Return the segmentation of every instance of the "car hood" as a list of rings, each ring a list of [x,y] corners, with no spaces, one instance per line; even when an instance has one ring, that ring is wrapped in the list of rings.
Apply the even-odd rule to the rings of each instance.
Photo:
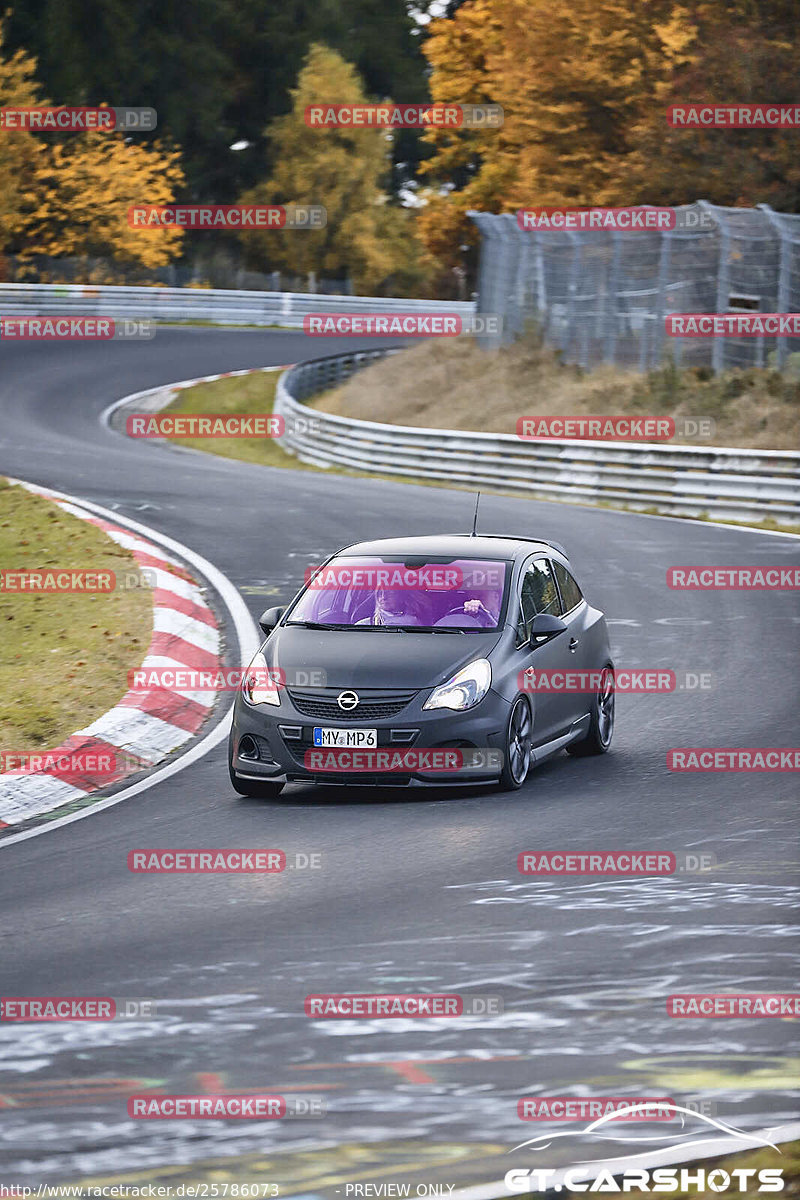
[[[264,647],[268,668],[284,671],[288,686],[350,688],[424,689],[444,682],[463,666],[477,658],[486,657],[499,640],[500,630],[462,634],[387,632],[367,630],[325,632],[284,626],[275,631]]]

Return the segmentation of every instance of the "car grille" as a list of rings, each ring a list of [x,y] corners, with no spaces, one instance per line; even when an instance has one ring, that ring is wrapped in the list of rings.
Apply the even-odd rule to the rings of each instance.
[[[355,709],[346,711],[338,706],[337,697],[343,689],[330,689],[325,692],[288,689],[290,699],[299,712],[314,719],[344,722],[356,722],[363,725],[365,721],[387,719],[398,715],[415,696],[416,692],[406,692],[388,691],[378,692],[371,690],[358,691],[359,703]]]

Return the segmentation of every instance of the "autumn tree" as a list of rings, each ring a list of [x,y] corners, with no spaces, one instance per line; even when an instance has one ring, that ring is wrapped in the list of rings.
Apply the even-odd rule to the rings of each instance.
[[[352,280],[358,290],[373,292],[389,286],[410,287],[422,283],[426,269],[416,237],[412,214],[390,203],[386,187],[391,158],[392,134],[366,126],[313,128],[305,124],[305,107],[322,103],[362,104],[367,101],[357,70],[332,49],[320,44],[312,45],[292,94],[292,112],[273,121],[267,133],[274,150],[274,166],[271,177],[242,196],[243,203],[323,205],[328,213],[325,228],[312,230],[252,230],[239,235],[252,260],[260,266],[303,274],[313,271],[325,277]]]
[[[184,235],[181,228],[134,229],[128,224],[128,208],[135,204],[165,205],[172,202],[183,181],[178,152],[140,146],[115,133],[92,131],[55,141],[38,152],[30,176],[28,192],[29,202],[21,217],[18,236],[22,259],[37,256],[99,256],[148,268],[160,267],[178,256]]]
[[[145,233],[128,227],[127,210],[133,203],[169,204],[183,183],[177,150],[140,145],[121,133],[94,131],[71,134],[42,133],[0,128],[0,251],[12,252],[22,259],[38,256],[102,256],[151,268],[165,264],[178,255],[184,231],[170,228]],[[50,103],[34,84],[35,61],[20,50],[6,58],[3,53],[3,27],[0,23],[0,107],[33,107]]]
[[[658,103],[648,110],[634,132],[635,147],[629,162],[631,187],[654,203],[672,204],[703,198],[720,205],[750,207],[765,201],[780,211],[800,212],[800,160],[797,129],[684,129],[668,127],[663,115],[669,105],[692,103],[796,103],[798,74],[797,5],[783,0],[716,0],[697,4],[694,10],[695,31],[691,57],[658,90]]]
[[[670,0],[571,0],[569,5],[554,5],[551,0],[467,0],[451,20],[435,21],[424,49],[432,65],[431,90],[434,100],[443,102],[486,101],[501,104],[505,117],[502,130],[431,131],[426,135],[437,151],[426,167],[434,181],[460,172],[465,183],[431,205],[423,220],[426,244],[443,252],[442,233],[446,229],[451,255],[467,224],[460,215],[469,207],[492,211],[508,211],[533,205],[636,203],[626,184],[626,160],[635,147],[634,130],[657,100],[659,88],[689,59],[689,48],[696,34],[688,10]]]
[[[10,129],[0,129],[0,254],[20,228],[21,216],[26,196],[26,180],[43,147],[29,131]],[[35,106],[39,101],[34,81],[35,61],[20,50],[8,57],[3,57],[3,23],[0,21],[0,108]]]

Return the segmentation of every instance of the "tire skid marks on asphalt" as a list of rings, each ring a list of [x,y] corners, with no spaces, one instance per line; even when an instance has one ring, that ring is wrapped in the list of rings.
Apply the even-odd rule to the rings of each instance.
[[[151,687],[132,686],[114,708],[65,740],[59,747],[45,752],[49,757],[46,771],[22,775],[0,774],[0,830],[65,806],[87,800],[90,795],[160,762],[195,734],[212,712],[218,693],[213,687],[201,690],[157,686]],[[58,504],[64,511],[103,530],[116,544],[131,552],[139,567],[148,569],[153,607],[153,631],[150,646],[141,667],[145,669],[209,672],[211,685],[222,669],[221,639],[216,619],[201,590],[183,565],[156,545],[53,494],[49,489],[19,481],[21,486]],[[75,766],[75,755],[93,754],[105,761],[103,769],[95,772]],[[73,756],[64,769],[54,760]]]

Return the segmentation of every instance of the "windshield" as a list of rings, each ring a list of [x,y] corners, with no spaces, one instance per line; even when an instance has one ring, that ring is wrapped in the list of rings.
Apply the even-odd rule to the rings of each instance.
[[[407,559],[388,557],[338,557],[319,570],[315,568],[306,573],[307,587],[290,613],[287,623],[350,629],[398,629],[478,631],[497,628],[502,614],[510,565],[502,561],[467,559]]]

